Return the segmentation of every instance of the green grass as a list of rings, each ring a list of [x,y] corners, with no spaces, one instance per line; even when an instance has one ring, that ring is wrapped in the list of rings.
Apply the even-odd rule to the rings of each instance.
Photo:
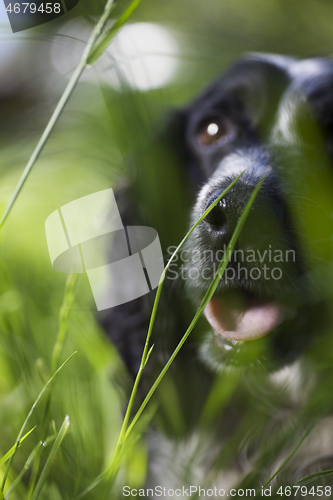
[[[152,120],[163,106],[164,93],[152,93],[149,102],[134,92],[121,95],[110,92],[110,102],[104,101],[106,91],[84,84],[70,97],[84,68],[100,55],[116,32],[139,2],[135,0],[113,26],[108,21],[113,2],[108,2],[104,17],[94,31],[87,49],[40,141],[34,134],[22,145],[19,137],[2,145],[0,154],[3,165],[1,191],[2,228],[0,234],[1,253],[0,274],[0,482],[4,497],[16,500],[72,500],[79,497],[94,500],[122,498],[121,488],[124,483],[140,489],[145,483],[149,457],[144,433],[151,420],[157,428],[160,421],[154,420],[158,402],[163,409],[163,401],[154,394],[160,383],[166,392],[164,405],[170,405],[175,427],[182,428],[181,413],[177,407],[177,387],[164,377],[209,300],[226,265],[224,260],[187,331],[140,406],[135,401],[137,387],[149,356],[155,356],[149,343],[162,286],[158,291],[139,373],[132,392],[132,382],[116,352],[97,323],[90,289],[84,276],[63,275],[52,270],[45,241],[44,224],[47,216],[64,203],[110,186],[122,175],[123,157],[133,142],[139,143],[151,125]],[[241,419],[227,437],[205,479],[209,486],[221,471],[228,473],[228,464],[237,458],[246,438],[250,445],[260,443],[250,469],[239,485],[258,488],[258,484],[289,484],[295,468],[292,460],[302,448],[304,432],[318,416],[333,409],[331,391],[333,342],[324,337],[326,344],[318,342],[309,358],[319,378],[318,384],[299,407],[291,407],[283,390],[274,392],[260,377],[247,380],[249,387],[258,386],[258,406],[254,409],[248,402],[241,375],[219,374],[207,398],[201,421],[204,439],[213,428],[219,415],[226,414],[233,397],[244,412]],[[301,481],[310,484],[332,474],[331,469],[314,475],[307,475]],[[287,421],[271,429],[272,416],[289,410]],[[249,209],[249,204],[229,246],[233,246]],[[55,125],[61,114],[76,123]],[[24,161],[29,158],[25,171],[17,185]],[[140,122],[141,110],[146,110],[145,125]],[[132,129],[123,115],[133,117]],[[28,420],[32,430],[24,434]],[[269,472],[272,468],[278,472],[276,478]],[[273,467],[278,460],[284,467]],[[193,454],[200,455],[199,444]],[[265,392],[261,401],[260,390]]]

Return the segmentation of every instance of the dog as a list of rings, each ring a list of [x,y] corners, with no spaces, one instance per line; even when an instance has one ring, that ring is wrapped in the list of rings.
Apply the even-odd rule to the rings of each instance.
[[[159,387],[156,396],[159,405],[148,440],[151,458],[147,481],[152,499],[158,496],[157,484],[173,490],[187,486],[211,488],[213,498],[220,498],[222,489],[227,494],[233,486],[237,498],[246,487],[256,492],[286,458],[316,417],[322,417],[307,439],[307,446],[299,451],[271,484],[276,494],[283,494],[305,475],[332,467],[333,424],[330,414],[332,400],[329,387],[332,370],[332,332],[333,178],[333,62],[323,58],[301,60],[272,54],[250,54],[238,61],[192,102],[169,117],[167,126],[156,134],[154,141],[137,153],[127,183],[117,190],[117,201],[125,225],[143,224],[154,227],[158,232],[166,260],[187,231],[239,175],[238,180],[193,231],[169,268],[151,341],[155,346],[144,373],[140,390],[143,397],[186,330],[228,249],[228,245],[251,194],[262,178],[262,184],[221,279],[201,318]],[[110,310],[100,319],[130,371],[134,376],[139,367],[156,290],[145,296]],[[330,480],[321,478],[324,496],[329,496]],[[188,497],[181,488],[176,496]],[[308,486],[304,496],[312,495]]]

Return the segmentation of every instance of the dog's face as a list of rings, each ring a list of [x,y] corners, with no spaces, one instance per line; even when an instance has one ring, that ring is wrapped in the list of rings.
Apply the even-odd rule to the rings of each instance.
[[[333,63],[319,59],[300,61],[278,56],[253,55],[239,62],[184,111],[184,135],[189,161],[199,180],[197,200],[193,212],[193,223],[238,175],[245,173],[191,235],[186,250],[185,269],[187,294],[196,301],[203,297],[216,271],[247,201],[260,178],[266,173],[266,177],[239,238],[225,274],[204,313],[211,327],[201,350],[204,358],[217,369],[228,364],[248,365],[268,363],[274,367],[291,361],[321,329],[325,314],[325,301],[332,291],[329,275],[332,257],[333,171],[332,163],[333,143]]]

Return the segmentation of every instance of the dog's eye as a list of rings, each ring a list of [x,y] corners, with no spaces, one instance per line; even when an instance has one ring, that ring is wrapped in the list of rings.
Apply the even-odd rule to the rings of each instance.
[[[218,118],[214,119],[206,120],[200,124],[197,130],[196,135],[196,140],[200,146],[208,146],[213,144],[218,141],[220,143],[226,141],[230,135],[230,128],[227,123]]]

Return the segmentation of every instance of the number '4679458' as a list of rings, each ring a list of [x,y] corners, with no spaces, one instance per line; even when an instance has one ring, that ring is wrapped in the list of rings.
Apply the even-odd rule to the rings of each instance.
[[[53,13],[57,14],[61,12],[61,8],[60,3],[54,3],[48,2],[44,4],[43,3],[38,6],[34,3],[27,2],[22,4],[18,3],[13,3],[15,4],[9,3],[5,10],[9,13],[34,13],[38,12],[43,13],[49,13],[49,14]]]

